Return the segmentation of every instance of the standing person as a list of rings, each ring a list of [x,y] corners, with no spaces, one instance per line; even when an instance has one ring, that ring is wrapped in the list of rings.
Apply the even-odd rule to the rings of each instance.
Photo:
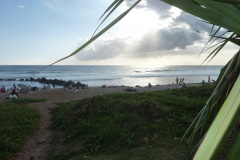
[[[3,85],[1,88],[1,93],[5,93],[5,87]]]
[[[13,89],[17,90],[15,89],[17,89],[15,83],[13,85]]]
[[[208,83],[210,83],[210,76],[208,76]]]
[[[150,82],[149,81],[148,87],[151,88],[152,86]]]
[[[178,76],[176,79],[176,85],[178,85]]]

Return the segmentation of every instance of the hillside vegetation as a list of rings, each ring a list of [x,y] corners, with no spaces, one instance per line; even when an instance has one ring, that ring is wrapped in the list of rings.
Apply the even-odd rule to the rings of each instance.
[[[136,93],[112,94],[94,97],[67,103],[61,104],[52,111],[53,117],[53,128],[56,132],[56,138],[54,142],[55,147],[52,150],[47,159],[52,160],[78,159],[95,160],[126,159],[130,160],[151,159],[166,159],[177,160],[186,159],[189,149],[188,144],[180,139],[195,116],[202,108],[214,89],[214,85],[207,85],[200,87],[192,87],[172,90],[144,93]]]

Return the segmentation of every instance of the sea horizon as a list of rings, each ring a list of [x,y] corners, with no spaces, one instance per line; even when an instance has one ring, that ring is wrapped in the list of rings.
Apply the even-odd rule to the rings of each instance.
[[[28,85],[35,86],[42,88],[45,84],[41,84],[34,82],[19,81],[19,79],[24,79],[32,77],[36,79],[44,77],[47,79],[57,79],[67,81],[79,82],[93,87],[105,85],[118,86],[124,85],[125,86],[146,86],[149,82],[153,85],[163,85],[175,83],[176,77],[183,78],[185,79],[184,83],[199,83],[203,80],[207,81],[209,76],[214,80],[216,80],[223,66],[219,65],[210,65],[206,66],[200,65],[138,65],[55,65],[39,70],[47,65],[0,65],[0,85],[4,85],[7,87],[13,86],[13,83],[24,83]],[[5,81],[8,79],[17,79],[14,81]],[[62,87],[61,85],[56,87]]]

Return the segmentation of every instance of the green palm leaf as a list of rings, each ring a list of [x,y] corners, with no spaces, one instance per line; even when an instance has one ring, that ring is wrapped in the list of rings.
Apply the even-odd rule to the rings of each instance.
[[[114,7],[110,12],[103,20],[99,25],[94,32],[92,36],[93,37],[98,29],[103,23],[111,14],[113,11],[114,13],[114,10],[125,0],[118,0],[117,4],[115,4],[116,0],[114,3],[115,6]],[[104,14],[108,12],[107,11],[110,9],[109,7],[101,17],[100,20]],[[109,6],[112,7],[114,6]]]
[[[239,77],[235,83],[235,84],[229,95],[215,119],[212,125],[209,129],[194,158],[195,160],[212,159],[217,159],[218,156],[221,150],[221,147],[226,140],[233,128],[235,124],[236,124],[240,114],[240,75]]]

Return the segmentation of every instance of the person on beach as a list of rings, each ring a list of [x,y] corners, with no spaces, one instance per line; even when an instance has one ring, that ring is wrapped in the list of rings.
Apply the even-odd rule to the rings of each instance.
[[[178,76],[176,79],[176,85],[178,85]]]
[[[203,79],[202,84],[203,85],[205,85],[205,81]]]
[[[1,93],[5,93],[5,87],[3,85],[1,88]]]
[[[148,87],[151,88],[152,86],[150,82],[149,81]]]
[[[15,89],[13,89],[9,96],[6,97],[6,99],[18,99],[18,95],[15,91]]]
[[[40,89],[38,88],[36,86],[31,88],[32,91],[36,91]]]
[[[208,83],[210,83],[210,76],[208,76]]]
[[[72,89],[72,85],[69,85],[68,88],[70,91]]]
[[[15,89],[17,89],[15,83],[13,85],[13,89],[17,90]]]

